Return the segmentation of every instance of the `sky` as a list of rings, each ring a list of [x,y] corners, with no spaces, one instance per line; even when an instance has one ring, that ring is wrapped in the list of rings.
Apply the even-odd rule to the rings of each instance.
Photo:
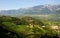
[[[0,0],[0,10],[5,10],[14,9],[25,8],[32,7],[38,5],[51,4],[60,4],[60,0]]]

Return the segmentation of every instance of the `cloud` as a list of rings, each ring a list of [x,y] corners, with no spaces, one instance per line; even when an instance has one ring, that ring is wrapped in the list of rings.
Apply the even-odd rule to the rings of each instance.
[[[37,1],[48,2],[55,2],[57,0],[39,0]]]

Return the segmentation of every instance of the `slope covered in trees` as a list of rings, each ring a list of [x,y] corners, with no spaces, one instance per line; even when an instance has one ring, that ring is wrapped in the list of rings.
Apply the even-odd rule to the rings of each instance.
[[[39,20],[31,17],[27,17],[27,16],[26,17],[22,17],[22,18],[10,17],[10,16],[0,16],[0,38],[58,38],[59,37],[60,31],[59,30],[60,29],[60,24],[59,23],[58,24],[54,22],[51,22],[51,21],[42,21],[42,20]],[[54,28],[53,27],[57,27],[57,29]],[[52,27],[52,26],[54,26]],[[59,28],[58,28],[59,27]],[[59,32],[58,31],[59,31]]]

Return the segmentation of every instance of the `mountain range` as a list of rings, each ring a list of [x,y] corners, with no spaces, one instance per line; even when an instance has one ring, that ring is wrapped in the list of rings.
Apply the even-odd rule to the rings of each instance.
[[[47,4],[45,5],[39,5],[27,8],[22,8],[15,10],[16,9],[12,10],[2,10],[0,11],[0,15],[12,16],[16,16],[25,15],[44,15],[48,14],[46,15],[51,14],[56,14],[57,12],[56,11],[60,10],[60,4],[56,4],[52,5]]]

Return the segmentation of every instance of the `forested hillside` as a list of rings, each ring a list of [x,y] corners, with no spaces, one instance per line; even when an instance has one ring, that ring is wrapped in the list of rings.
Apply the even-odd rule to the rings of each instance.
[[[0,16],[0,38],[59,38],[60,36],[60,22],[58,21],[53,20],[55,21],[44,20],[40,20],[32,17],[24,16],[26,17],[22,17],[16,18],[18,17],[5,16]]]

